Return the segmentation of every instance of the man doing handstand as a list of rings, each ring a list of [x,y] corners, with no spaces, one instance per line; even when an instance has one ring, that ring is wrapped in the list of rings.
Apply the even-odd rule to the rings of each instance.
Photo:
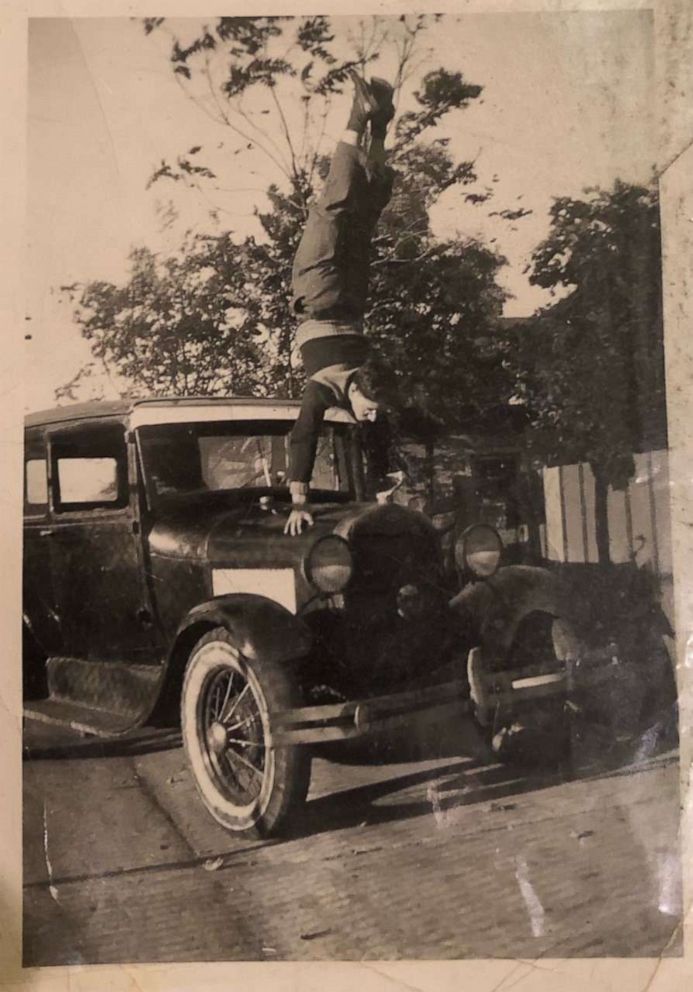
[[[308,502],[308,493],[324,411],[333,406],[345,408],[360,422],[375,421],[387,391],[387,382],[380,367],[369,358],[369,343],[363,332],[363,318],[367,302],[371,241],[375,226],[392,193],[394,171],[385,165],[384,138],[394,112],[392,87],[382,79],[366,82],[354,73],[355,93],[348,124],[336,148],[321,197],[312,204],[294,262],[292,278],[292,309],[301,321],[296,337],[308,381],[303,395],[301,409],[290,436],[289,479],[292,507],[284,532],[299,535],[305,525],[313,525]],[[370,141],[367,153],[361,146],[370,123]]]

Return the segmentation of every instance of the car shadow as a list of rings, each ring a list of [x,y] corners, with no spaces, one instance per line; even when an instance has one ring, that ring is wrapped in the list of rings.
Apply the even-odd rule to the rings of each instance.
[[[574,739],[562,760],[552,763],[501,763],[478,731],[475,739],[466,735],[466,750],[461,750],[453,738],[442,736],[433,744],[417,743],[418,758],[422,761],[454,756],[457,760],[431,768],[395,775],[386,779],[309,799],[301,815],[295,819],[290,840],[363,825],[375,825],[428,815],[446,819],[459,807],[490,804],[492,810],[513,809],[517,804],[512,800],[523,795],[551,788],[569,781],[581,781],[608,776],[629,774],[678,760],[677,740],[646,731],[635,739],[621,744],[608,739],[598,727],[593,732]],[[382,764],[414,760],[411,745],[403,751],[391,746],[383,753],[372,747],[369,763]],[[341,756],[342,763],[355,763],[358,751],[348,748]],[[417,792],[397,802],[397,793]],[[338,760],[341,755],[332,752],[332,760]]]
[[[24,727],[22,752],[23,760],[29,761],[44,760],[66,760],[116,757],[132,757],[180,747],[182,743],[180,728],[139,728],[120,737],[104,738],[82,733],[68,728],[27,720]]]
[[[423,771],[393,777],[383,781],[324,795],[308,801],[301,816],[295,819],[291,839],[365,825],[375,825],[427,815],[446,815],[454,808],[497,801],[560,783],[564,778],[560,772],[527,772],[518,774],[518,770],[504,765],[487,764],[475,759],[467,759]],[[421,798],[383,803],[379,802],[404,791],[425,785],[430,786]]]

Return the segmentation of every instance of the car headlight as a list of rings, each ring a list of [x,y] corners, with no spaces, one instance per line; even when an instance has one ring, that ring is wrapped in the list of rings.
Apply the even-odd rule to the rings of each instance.
[[[455,558],[458,569],[471,571],[475,576],[482,578],[491,577],[497,570],[499,566],[503,548],[502,540],[496,530],[488,524],[476,524],[466,529],[457,540],[455,546]]]
[[[342,538],[336,535],[328,535],[319,539],[313,544],[304,561],[304,568],[307,579],[320,591],[326,593],[336,593],[342,591],[346,586],[351,578],[353,571],[353,559],[347,542]]]

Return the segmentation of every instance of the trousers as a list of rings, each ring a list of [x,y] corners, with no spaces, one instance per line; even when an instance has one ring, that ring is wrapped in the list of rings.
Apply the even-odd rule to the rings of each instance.
[[[308,376],[329,364],[359,365],[364,359],[365,338],[360,345],[353,336],[363,334],[362,320],[367,304],[370,268],[371,243],[375,226],[392,193],[394,171],[386,166],[372,168],[361,149],[339,141],[332,159],[321,197],[311,204],[304,231],[295,256],[292,273],[292,311],[302,322],[296,335]]]

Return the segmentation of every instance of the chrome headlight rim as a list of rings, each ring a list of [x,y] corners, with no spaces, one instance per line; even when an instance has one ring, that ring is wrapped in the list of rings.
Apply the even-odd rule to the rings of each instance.
[[[338,534],[326,534],[316,540],[311,546],[304,557],[302,564],[303,573],[307,582],[324,595],[336,595],[344,591],[351,581],[354,571],[354,564],[352,552],[348,542]],[[315,558],[324,548],[326,544],[331,544],[340,549],[344,557],[338,564],[349,570],[347,576],[337,584],[333,583],[325,584],[318,577],[319,573],[316,565]]]
[[[454,551],[456,564],[460,571],[470,574],[477,578],[487,579],[495,575],[500,567],[504,546],[499,533],[492,525],[484,523],[476,523],[467,527],[457,538]],[[490,535],[490,543],[496,546],[487,550],[488,554],[497,554],[496,561],[492,568],[481,567],[470,560],[473,550],[470,546],[474,537],[482,533]]]

